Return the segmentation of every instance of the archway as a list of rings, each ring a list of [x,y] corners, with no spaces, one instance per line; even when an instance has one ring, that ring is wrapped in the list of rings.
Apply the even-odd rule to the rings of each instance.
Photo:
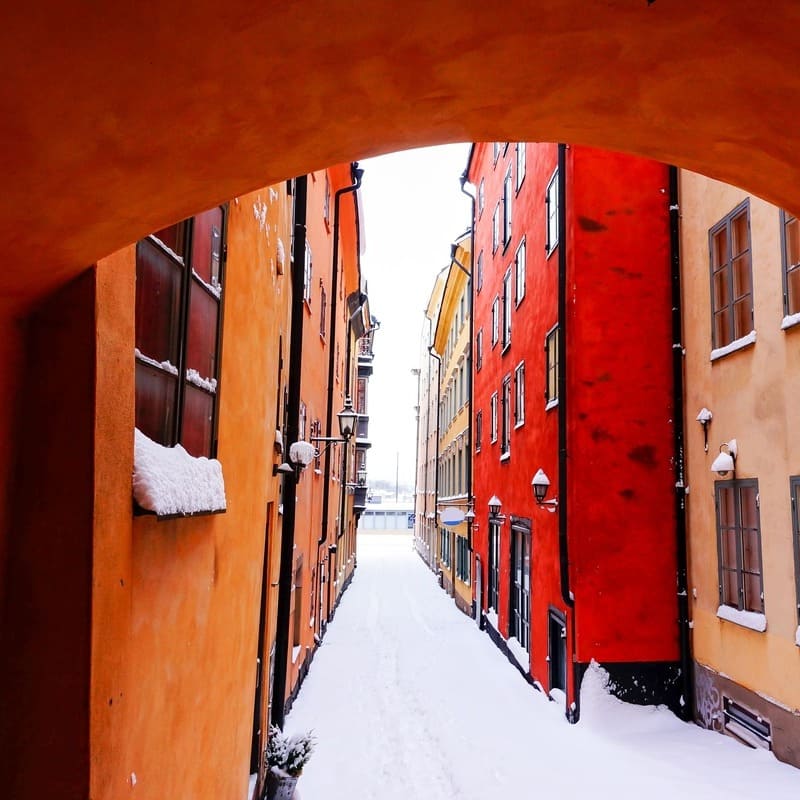
[[[800,56],[795,39],[800,10],[791,0],[772,2],[768,12],[744,0],[705,3],[700,11],[690,0],[621,0],[597,5],[574,0],[542,3],[513,0],[502,7],[416,0],[401,7],[389,2],[275,4],[259,9],[238,0],[221,4],[200,0],[190,13],[170,0],[132,4],[102,18],[91,7],[18,6],[6,20],[0,39],[4,62],[1,101],[5,111],[4,146],[0,155],[5,181],[0,207],[11,257],[3,281],[7,302],[24,304],[75,275],[85,265],[160,225],[260,185],[332,163],[408,147],[459,140],[561,140],[627,151],[679,164],[742,186],[783,206],[794,207],[800,172],[795,158],[798,142],[792,101],[800,88]]]

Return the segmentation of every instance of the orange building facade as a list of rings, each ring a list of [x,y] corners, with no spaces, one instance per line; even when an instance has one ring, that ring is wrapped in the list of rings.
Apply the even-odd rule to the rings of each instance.
[[[146,797],[243,798],[252,772],[264,777],[263,751],[268,720],[282,718],[355,564],[352,510],[344,453],[356,444],[336,443],[304,470],[292,462],[287,431],[294,414],[298,441],[339,434],[325,428],[329,349],[335,353],[331,402],[338,413],[350,388],[367,300],[360,290],[359,221],[355,191],[341,197],[336,289],[333,274],[333,199],[337,189],[354,184],[352,165],[344,165],[232,199],[104,258],[41,302],[4,340],[10,365],[37,365],[16,387],[18,411],[8,440],[12,502],[0,535],[0,584],[3,600],[0,735],[7,755],[0,761],[4,788],[12,797]],[[217,458],[224,481],[223,507],[196,484],[188,495],[150,471],[135,425],[149,437],[148,453],[176,455],[182,444],[190,464],[213,465],[205,456]],[[308,265],[292,260],[298,237],[316,255],[303,327],[301,396],[306,409],[306,429],[300,428],[302,407],[290,408],[293,278]],[[282,545],[289,536],[294,547],[285,686],[273,699],[273,674],[281,658],[279,618]],[[327,478],[332,489],[326,526],[330,542],[340,542],[331,568],[329,549],[317,547],[323,529],[322,484]],[[296,182],[307,182],[306,231],[292,228],[298,217]],[[296,489],[298,511],[291,531],[285,526],[286,497]],[[149,491],[132,498],[132,473],[138,488],[149,478]],[[337,580],[329,592],[326,574],[332,568]],[[355,315],[346,300],[358,301]],[[322,292],[330,304],[325,317]]]

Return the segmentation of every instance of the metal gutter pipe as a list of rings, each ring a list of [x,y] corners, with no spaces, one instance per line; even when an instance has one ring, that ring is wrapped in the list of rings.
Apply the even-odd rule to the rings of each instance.
[[[281,541],[275,648],[275,661],[273,687],[272,723],[283,729],[285,711],[291,596],[293,577],[293,558],[296,512],[296,485],[298,472],[284,473],[282,495],[283,515],[281,531]],[[292,290],[287,409],[286,446],[299,438],[299,412],[301,388],[304,303],[303,291],[307,209],[307,175],[295,179],[294,204],[294,231],[292,251]]]
[[[436,383],[437,392],[436,413],[436,423],[435,427],[436,433],[435,461],[434,482],[434,528],[438,534],[437,512],[439,491],[439,473],[440,469],[439,458],[439,447],[440,431],[439,427],[441,392],[441,377],[442,357],[435,352],[433,343],[428,348],[429,356],[433,358],[437,361],[439,366],[437,370]],[[435,546],[432,557],[435,564]]]
[[[671,273],[673,392],[673,420],[674,442],[676,539],[676,583],[678,614],[680,658],[683,701],[681,717],[685,720],[691,720],[694,706],[693,689],[693,668],[691,653],[687,566],[686,481],[685,470],[685,422],[683,369],[684,353],[682,342],[682,311],[680,233],[680,220],[678,167],[669,166],[670,269]]]
[[[353,183],[336,191],[334,195],[334,206],[331,295],[330,310],[330,337],[328,345],[329,354],[325,436],[330,437],[333,415],[333,403],[335,364],[335,341],[337,322],[339,264],[340,200],[342,195],[357,191],[361,184],[364,170],[359,168],[356,162],[351,162],[351,179]],[[322,510],[321,533],[317,543],[318,550],[317,559],[319,564],[319,549],[327,541],[330,494],[331,450],[329,446],[325,453]],[[321,597],[320,584],[320,571],[318,567],[317,572],[317,595]],[[321,631],[321,614],[317,614],[320,618],[317,622],[318,630]],[[327,579],[331,583],[331,572],[329,568]]]
[[[569,622],[572,661],[573,665],[573,706],[567,709],[567,719],[572,723],[578,722],[580,714],[580,700],[577,673],[574,667],[575,641],[575,604],[569,576],[568,527],[568,492],[567,389],[567,272],[566,153],[567,145],[559,142],[557,159],[558,179],[558,224],[559,228],[558,255],[558,292],[557,303],[559,363],[557,375],[558,397],[558,491],[561,499],[558,508],[558,529],[561,599],[572,612]]]

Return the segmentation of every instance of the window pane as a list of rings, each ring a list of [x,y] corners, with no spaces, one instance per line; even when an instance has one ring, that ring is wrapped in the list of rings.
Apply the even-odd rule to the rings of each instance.
[[[788,273],[787,278],[788,307],[787,314],[794,314],[800,312],[800,268],[797,268]]]
[[[743,569],[749,572],[760,573],[759,542],[759,535],[756,529],[747,528],[742,531],[743,555]]]
[[[760,575],[745,573],[743,576],[744,590],[744,610],[753,611],[758,613],[763,612],[763,602],[761,598],[761,584]]]
[[[186,368],[196,370],[202,378],[213,379],[217,378],[216,365],[217,324],[219,308],[219,303],[198,281],[192,280],[190,300]]]
[[[721,542],[722,566],[733,569],[737,568],[737,549],[736,534],[734,529],[723,529],[720,534]]]
[[[787,268],[800,263],[800,225],[796,218],[791,218],[786,224],[785,229],[786,250]]]
[[[727,234],[724,228],[712,236],[712,268],[716,270],[727,263],[728,259]]]
[[[208,284],[215,284],[219,282],[221,257],[222,208],[217,207],[194,217],[194,223],[192,237],[192,267]]]
[[[185,254],[185,241],[186,223],[182,222],[155,232],[153,235],[167,246],[178,256],[183,258]]]
[[[214,403],[216,397],[188,383],[185,388],[181,443],[192,456],[210,456]]]
[[[751,293],[750,272],[750,258],[749,253],[735,259],[733,263],[733,292],[735,299]]]
[[[141,353],[159,362],[168,361],[177,367],[178,361],[178,339],[180,307],[180,292],[182,269],[163,249],[148,239],[136,243],[136,346]]]
[[[757,490],[755,486],[745,486],[740,489],[741,514],[743,519],[741,521],[742,527],[751,528],[758,528]]]
[[[167,446],[174,445],[174,417],[176,401],[177,376],[138,361],[135,366],[136,400],[135,423],[137,428],[154,441]]]
[[[714,314],[714,335],[715,333],[714,343],[716,347],[721,347],[728,344],[732,341],[731,328],[731,311],[729,306]]]
[[[722,575],[722,584],[723,592],[722,603],[725,605],[730,605],[738,608],[739,604],[737,574],[735,571],[723,570]]]
[[[727,269],[723,269],[715,273],[713,277],[714,297],[714,309],[718,310],[728,305],[731,301]]]
[[[733,527],[735,524],[734,490],[729,487],[718,487],[717,493],[719,507],[720,527]]]
[[[748,296],[736,302],[733,307],[734,321],[734,339],[738,339],[753,330],[751,308],[751,297]]]
[[[732,255],[737,256],[745,251],[749,249],[748,215],[746,211],[741,213],[731,221]]]

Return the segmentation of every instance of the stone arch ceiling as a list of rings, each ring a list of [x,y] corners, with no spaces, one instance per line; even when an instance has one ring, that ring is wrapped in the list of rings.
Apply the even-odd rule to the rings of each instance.
[[[783,206],[799,210],[800,3],[790,0],[756,3],[751,0],[507,0],[499,3],[457,0],[274,0],[260,3],[158,0],[100,4],[41,1],[6,7],[0,33],[1,209],[5,299],[24,304],[64,281],[89,263],[159,226],[259,186],[334,163],[409,147],[464,140],[547,140],[589,144],[641,154],[685,166],[740,185]]]

